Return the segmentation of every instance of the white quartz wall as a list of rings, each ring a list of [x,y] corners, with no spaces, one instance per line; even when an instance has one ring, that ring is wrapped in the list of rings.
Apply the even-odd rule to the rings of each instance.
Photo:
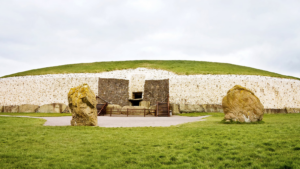
[[[281,109],[287,107],[300,108],[300,81],[296,80],[277,78],[258,76],[225,75],[196,75],[194,76],[182,76],[175,78],[170,78],[170,102],[174,103],[183,104],[222,104],[222,98],[226,95],[228,90],[232,88],[235,85],[240,85],[249,89],[254,92],[256,96],[260,99],[265,108],[270,108]]]
[[[143,92],[144,90],[145,78],[145,74],[132,74],[129,82],[129,99],[133,99],[132,91],[133,92]]]
[[[129,95],[132,96],[132,92],[139,91],[143,91],[145,80],[170,79],[170,102],[180,104],[221,104],[223,98],[229,89],[238,84],[247,88],[254,92],[261,101],[265,108],[274,108],[279,109],[287,107],[300,108],[300,80],[265,77],[261,76],[227,75],[177,75],[171,72],[160,70],[141,68],[136,69],[122,70],[108,72],[88,74],[65,74],[51,75],[31,76],[4,78],[0,79],[0,105],[10,105],[33,104],[40,105],[52,103],[63,103],[67,104],[67,95],[70,89],[86,82],[97,95],[98,93],[98,77],[107,78],[126,79],[130,80],[129,85]]]

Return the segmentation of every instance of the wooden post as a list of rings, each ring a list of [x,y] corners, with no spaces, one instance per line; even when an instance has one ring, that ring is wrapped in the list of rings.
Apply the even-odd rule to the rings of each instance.
[[[144,109],[144,118],[145,116],[145,107]]]
[[[156,110],[156,115],[158,118],[158,103],[157,101],[157,107],[156,105],[157,112]]]
[[[128,107],[127,109],[127,118],[128,116]]]
[[[167,101],[168,111],[167,109],[168,113],[169,118],[170,117],[170,113],[169,104],[169,94],[168,97],[168,103]]]

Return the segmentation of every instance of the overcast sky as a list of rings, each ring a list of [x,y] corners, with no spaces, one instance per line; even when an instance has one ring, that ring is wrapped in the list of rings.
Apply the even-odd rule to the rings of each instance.
[[[300,0],[294,0],[170,0],[54,0],[0,0],[0,76],[37,68],[75,63],[126,60],[190,60],[222,62],[248,66],[287,75],[300,77]]]

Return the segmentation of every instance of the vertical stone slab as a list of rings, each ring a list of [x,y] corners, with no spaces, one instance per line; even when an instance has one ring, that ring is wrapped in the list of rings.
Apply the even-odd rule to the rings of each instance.
[[[68,94],[69,107],[70,107],[72,114],[71,126],[96,126],[98,125],[97,116],[96,101],[96,97],[94,93],[87,84],[84,84],[74,88],[71,88]]]
[[[150,104],[151,106],[156,104],[158,102],[167,102],[167,98],[169,94],[169,79],[164,79],[166,80],[147,80],[145,81],[144,92],[144,101],[150,101]]]
[[[122,106],[128,106],[129,104],[129,100],[128,102],[129,96],[129,92],[128,94],[129,86],[129,80],[119,79],[100,78],[99,77],[98,88],[98,96],[106,101],[110,103],[115,104]]]

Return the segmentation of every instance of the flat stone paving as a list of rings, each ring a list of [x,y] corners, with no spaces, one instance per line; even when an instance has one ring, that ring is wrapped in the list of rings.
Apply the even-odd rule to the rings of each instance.
[[[190,117],[180,116],[174,116],[176,115],[169,117],[157,117],[151,116],[145,117],[137,116],[133,117],[119,116],[98,116],[98,126],[103,127],[151,127],[149,126],[156,127],[167,127],[173,125],[177,125],[190,122],[200,121],[204,121],[206,119],[202,119],[209,116]],[[44,124],[44,126],[70,126],[70,122],[72,118],[71,116],[55,117],[39,117],[19,116],[8,116],[11,117],[24,117],[35,118],[39,118],[47,120]],[[1,116],[5,116],[7,115],[3,115]]]

